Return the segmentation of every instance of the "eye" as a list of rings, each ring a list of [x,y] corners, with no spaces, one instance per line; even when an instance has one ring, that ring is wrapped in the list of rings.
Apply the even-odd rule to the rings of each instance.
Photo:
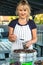
[[[22,11],[22,9],[18,10],[21,11]]]
[[[26,9],[23,10],[26,11]]]

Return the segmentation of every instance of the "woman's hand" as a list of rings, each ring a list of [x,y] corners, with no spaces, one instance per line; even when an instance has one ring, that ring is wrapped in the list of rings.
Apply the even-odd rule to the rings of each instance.
[[[28,49],[31,45],[32,44],[31,41],[27,41],[26,43],[26,47],[28,47]]]
[[[18,37],[14,34],[10,34],[9,36],[9,40],[12,42],[15,42],[17,38]]]
[[[15,42],[17,38],[17,37],[14,33],[14,28],[10,27],[9,28],[9,36],[8,37],[11,42]]]

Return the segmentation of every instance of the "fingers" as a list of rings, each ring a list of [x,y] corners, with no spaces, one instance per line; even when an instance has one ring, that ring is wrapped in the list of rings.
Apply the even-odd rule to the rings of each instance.
[[[9,40],[13,42],[16,41],[17,37],[15,34],[11,34],[10,36],[9,34]]]
[[[30,47],[30,45],[31,45],[29,41],[26,42],[26,47]]]

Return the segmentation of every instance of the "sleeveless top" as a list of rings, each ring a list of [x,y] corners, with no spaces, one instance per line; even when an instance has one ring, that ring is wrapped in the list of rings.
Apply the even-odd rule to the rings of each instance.
[[[12,42],[12,49],[11,47],[12,50],[19,49],[23,49],[23,44],[27,43],[26,42],[31,40],[32,38],[32,29],[35,29],[36,27],[36,26],[33,20],[30,20],[26,23],[28,24],[22,25],[18,23],[18,19],[14,20],[12,20],[9,24],[8,26],[14,28],[14,33],[17,37],[17,40],[14,42]],[[29,49],[33,49],[33,45],[32,44],[29,48]]]

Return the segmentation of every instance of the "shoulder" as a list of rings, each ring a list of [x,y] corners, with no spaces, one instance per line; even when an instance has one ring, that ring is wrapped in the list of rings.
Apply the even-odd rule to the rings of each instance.
[[[30,24],[34,23],[32,24],[35,24],[34,20],[31,20],[29,19],[28,23]]]
[[[28,25],[29,25],[31,29],[33,29],[37,28],[35,23],[34,20],[30,20],[28,21]]]
[[[11,27],[13,27],[14,28],[18,21],[18,19],[15,19],[11,20],[8,26]]]

